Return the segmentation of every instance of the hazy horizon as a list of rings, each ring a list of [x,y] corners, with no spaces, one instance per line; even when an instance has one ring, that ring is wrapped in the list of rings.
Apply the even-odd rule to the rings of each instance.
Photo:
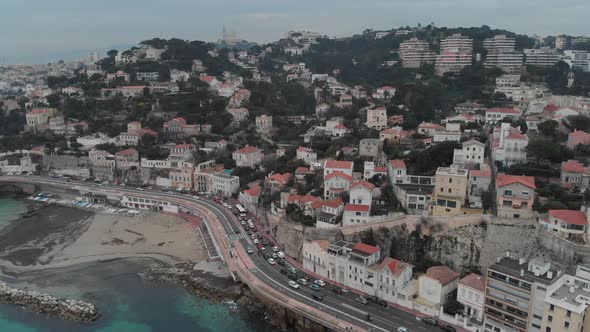
[[[546,0],[492,0],[480,3],[463,0],[369,0],[362,1],[342,0],[308,1],[276,0],[271,2],[263,0],[134,0],[91,2],[82,2],[78,0],[55,0],[48,2],[37,0],[5,0],[0,15],[0,27],[9,32],[0,34],[0,56],[6,64],[18,64],[45,63],[62,59],[69,60],[99,49],[103,56],[108,49],[129,47],[143,40],[156,37],[211,41],[215,41],[221,37],[222,26],[226,26],[236,31],[242,39],[262,43],[277,40],[287,31],[305,29],[320,32],[329,36],[341,37],[359,33],[368,28],[379,30],[434,22],[437,26],[460,27],[488,25],[493,28],[509,30],[520,34],[555,35],[561,34],[582,35],[587,32],[586,13],[590,12],[590,2],[579,0],[566,0],[558,2]]]

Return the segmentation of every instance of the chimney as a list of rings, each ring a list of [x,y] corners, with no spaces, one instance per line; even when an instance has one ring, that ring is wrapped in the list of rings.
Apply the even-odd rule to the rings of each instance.
[[[524,258],[519,258],[519,265],[522,265],[526,263],[526,259]]]
[[[506,251],[506,257],[510,257],[510,251]]]
[[[553,271],[548,271],[547,274],[547,279],[552,279],[553,277]]]
[[[524,275],[524,269],[521,269],[520,272],[520,276],[523,277]]]
[[[500,263],[501,257],[497,257],[497,263]]]
[[[569,293],[573,294],[575,291],[575,287],[571,286],[569,288]]]

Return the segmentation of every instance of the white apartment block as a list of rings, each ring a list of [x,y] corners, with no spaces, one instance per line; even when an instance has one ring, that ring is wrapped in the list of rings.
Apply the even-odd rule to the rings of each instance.
[[[349,287],[391,303],[405,303],[408,299],[405,291],[410,284],[413,266],[407,263],[388,257],[381,260],[380,249],[376,247],[361,243],[354,244],[343,241],[331,242],[324,240],[304,242],[302,252],[304,269],[311,271],[326,279],[335,281]]]
[[[440,54],[436,56],[435,68],[438,75],[442,75],[447,72],[456,73],[460,72],[463,68],[472,64],[473,58],[473,40],[465,36],[461,36],[460,34],[455,34],[453,35],[441,40],[441,50]]]
[[[263,132],[271,130],[273,125],[272,122],[272,116],[269,116],[265,114],[259,116],[256,116],[255,120],[256,128],[259,131],[263,131]]]
[[[425,64],[430,64],[434,63],[435,58],[436,54],[430,50],[428,42],[423,40],[419,40],[416,38],[410,38],[410,39],[401,43],[399,47],[399,51],[400,57],[402,61],[402,66],[405,68],[419,68]]]
[[[509,123],[502,123],[498,136],[493,138],[492,145],[492,157],[494,161],[499,161],[507,166],[526,161],[527,157],[526,147],[528,146],[528,136],[524,134],[520,133],[520,131],[511,127]]]
[[[484,61],[484,65],[488,68],[498,67],[508,73],[518,73],[523,63],[523,53],[515,51],[515,39],[502,35],[496,35],[495,37],[486,39],[484,41],[484,48],[487,52],[486,60]]]
[[[539,49],[524,49],[525,57],[525,61],[526,65],[530,65],[542,67],[550,67],[556,64],[560,60],[560,56],[557,50],[548,48],[543,48]]]
[[[565,57],[564,61],[570,65],[570,68],[575,69],[581,70],[586,72],[590,71],[590,52],[586,51],[576,50],[568,50],[563,52]]]

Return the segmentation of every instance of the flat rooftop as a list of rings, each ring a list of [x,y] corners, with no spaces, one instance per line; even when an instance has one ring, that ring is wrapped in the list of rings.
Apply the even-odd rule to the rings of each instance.
[[[528,265],[532,260],[526,260],[523,264],[519,264],[519,259],[511,257],[503,257],[500,261],[490,266],[489,269],[532,283],[538,283],[548,285],[552,284],[560,276],[554,268],[551,268],[552,274],[552,278],[547,278],[547,273],[537,276],[532,272],[528,270]],[[536,261],[542,263],[546,263],[548,262],[540,258],[536,258],[532,261]],[[522,277],[521,274],[521,270],[524,270]]]
[[[586,303],[590,302],[590,292],[578,287],[572,287],[573,292],[570,292],[570,286],[563,284],[553,293],[549,296],[552,298],[559,301],[564,302],[575,307],[580,308],[580,312],[586,309]],[[578,299],[578,301],[575,300]]]

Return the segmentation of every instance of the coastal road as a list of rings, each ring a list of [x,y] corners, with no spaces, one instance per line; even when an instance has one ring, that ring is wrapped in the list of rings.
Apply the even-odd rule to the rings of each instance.
[[[1,176],[0,182],[19,182],[51,185],[63,188],[77,187],[92,191],[109,192],[118,195],[131,194],[135,196],[156,199],[165,199],[179,205],[195,214],[202,214],[204,209],[213,214],[220,223],[225,233],[223,239],[217,237],[216,242],[220,245],[230,244],[231,248],[225,248],[239,256],[225,259],[235,259],[241,261],[246,265],[251,264],[255,267],[249,270],[264,284],[292,299],[318,310],[323,314],[328,314],[340,320],[362,328],[368,331],[395,331],[400,327],[405,327],[412,331],[440,331],[439,329],[426,325],[418,321],[415,315],[395,308],[386,308],[373,303],[364,305],[354,300],[359,295],[349,292],[339,294],[326,290],[335,286],[328,284],[319,292],[324,296],[323,301],[315,301],[311,296],[315,291],[307,287],[302,286],[296,290],[288,286],[289,279],[287,275],[280,272],[280,265],[271,265],[261,256],[255,253],[251,255],[246,254],[246,248],[255,246],[245,234],[238,220],[230,210],[218,203],[201,197],[197,199],[191,196],[182,194],[139,189],[131,187],[114,186],[72,181],[68,182],[62,179],[34,176]],[[367,314],[371,314],[372,320],[367,322]]]

